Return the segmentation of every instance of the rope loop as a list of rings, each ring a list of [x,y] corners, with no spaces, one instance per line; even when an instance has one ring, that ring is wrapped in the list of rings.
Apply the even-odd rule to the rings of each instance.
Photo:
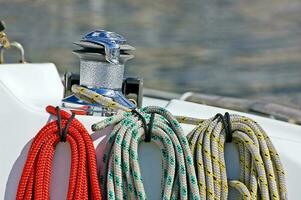
[[[161,181],[161,199],[168,199],[189,200],[187,199],[201,200],[197,182],[197,179],[193,163],[193,158],[190,151],[188,142],[180,125],[170,112],[163,108],[151,106],[152,107],[145,107],[140,110],[134,110],[130,112],[119,112],[119,114],[101,121],[93,126],[95,131],[100,131],[109,126],[113,126],[102,156],[102,167],[99,173],[104,196],[108,199],[139,199],[144,200],[148,199],[145,188],[139,162],[139,146],[142,141],[147,142],[151,140],[160,150],[162,154],[162,164],[161,173],[164,174]]]
[[[287,200],[287,194],[284,171],[279,155],[276,150],[271,141],[263,129],[255,122],[247,117],[236,115],[223,114],[218,113],[215,117],[205,120],[197,125],[197,127],[190,132],[187,137],[189,142],[192,154],[195,160],[195,168],[199,185],[200,195],[203,195],[205,199],[221,199],[226,200],[229,196],[229,186],[237,191],[243,199],[248,200],[262,199]],[[227,168],[225,158],[225,143],[233,140],[238,149],[240,172],[239,179],[232,180],[228,179]],[[198,120],[192,120],[195,122]]]
[[[227,112],[223,115],[219,113],[212,118],[205,120],[182,116],[175,117],[166,109],[154,106],[145,107],[139,111],[125,108],[115,102],[99,97],[95,98],[95,93],[79,86],[73,86],[73,92],[82,95],[86,98],[94,100],[98,103],[120,111],[117,115],[106,119],[92,126],[92,131],[101,130],[109,126],[114,126],[112,131],[103,156],[104,169],[101,170],[100,179],[107,199],[147,199],[140,171],[138,153],[138,147],[144,136],[144,141],[153,141],[161,149],[163,160],[163,171],[162,190],[161,195],[162,199],[195,199],[228,199],[228,190],[229,186],[237,190],[245,200],[262,199],[287,200],[287,194],[284,171],[279,155],[268,136],[257,123],[243,116],[231,115]],[[233,143],[237,145],[239,150],[240,176],[239,180],[228,180],[225,159],[225,143]],[[179,122],[197,125],[186,138]],[[152,127],[154,123],[156,130]]]
[[[51,199],[51,182],[53,162],[55,158],[55,153],[56,147],[60,141],[67,141],[69,143],[70,147],[71,164],[69,174],[69,183],[66,198],[68,200],[79,200],[86,199],[100,200],[102,199],[97,172],[97,166],[95,150],[92,139],[88,132],[80,121],[74,118],[75,114],[71,114],[57,107],[47,106],[46,111],[51,114],[57,116],[58,120],[46,124],[35,136],[31,144],[19,183],[16,198],[17,200],[34,199],[38,200],[47,199]],[[63,131],[61,127],[65,127]]]
[[[68,120],[65,127],[64,128],[63,130],[62,127],[62,123],[61,110],[58,105],[55,109],[56,111],[57,121],[58,131],[58,135],[60,138],[60,142],[66,142],[66,138],[68,133],[68,130],[75,116],[75,113],[72,112],[72,114]]]
[[[218,123],[219,122],[221,121],[225,130],[226,141],[224,142],[229,143],[231,143],[233,138],[233,134],[231,133],[233,133],[231,124],[230,120],[230,116],[228,112],[226,112],[223,116],[221,113],[217,113],[213,119],[214,120],[218,119]]]
[[[140,112],[135,109],[131,110],[132,114],[138,116],[138,118],[142,121],[142,125],[144,129],[145,135],[145,139],[144,141],[148,143],[151,142],[152,133],[152,129],[155,115],[155,113],[151,113],[151,117],[149,122],[147,125],[146,120],[144,117]]]
[[[151,141],[152,133],[152,129],[155,116],[155,113],[151,113],[151,116],[150,121],[148,125],[148,130],[145,135],[145,142],[149,142]]]
[[[60,136],[60,141],[62,142],[66,142],[66,138],[67,136],[68,130],[75,116],[75,113],[72,113],[70,118],[69,118],[65,127],[61,135]]]

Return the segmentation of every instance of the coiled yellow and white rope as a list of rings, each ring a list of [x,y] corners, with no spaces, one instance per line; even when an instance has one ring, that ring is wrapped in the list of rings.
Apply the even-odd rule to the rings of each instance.
[[[91,103],[96,103],[106,107],[113,110],[121,110],[129,112],[131,111],[130,109],[126,107],[115,102],[109,98],[103,96],[93,91],[81,86],[75,85],[74,84],[71,88],[72,92],[79,98],[84,101]]]
[[[186,167],[192,175],[189,179],[190,183],[182,185],[184,177],[181,177],[183,170],[178,171],[179,179],[171,180],[177,185],[174,187],[163,187],[162,198],[167,199],[204,199],[215,200],[228,198],[228,185],[234,188],[240,193],[242,198],[248,200],[253,200],[257,199],[264,200],[283,200],[287,199],[284,171],[279,156],[270,139],[260,126],[249,118],[231,114],[230,118],[233,134],[233,142],[238,146],[240,158],[240,180],[227,180],[225,160],[224,157],[225,135],[225,128],[221,122],[217,119],[211,118],[207,120],[197,119],[181,116],[175,118],[181,123],[187,123],[196,125],[195,129],[187,135],[193,160],[190,162],[195,164],[195,171],[191,171],[190,167]],[[93,128],[101,129],[109,125],[116,125],[112,133],[111,143],[107,149],[108,174],[107,178],[108,194],[108,199],[119,199],[124,197],[144,199],[146,198],[140,174],[139,165],[136,163],[130,163],[131,147],[134,161],[138,163],[137,152],[137,144],[142,141],[144,134],[141,123],[138,118],[132,115],[129,109],[122,106],[105,97],[83,87],[77,86],[73,86],[72,91],[77,95],[87,101],[103,105],[114,110],[123,110],[119,114],[102,122]],[[170,158],[174,159],[183,160],[179,158],[174,158],[176,150],[171,148],[174,144],[167,148],[169,142],[177,140],[184,142],[181,146],[185,145],[185,139],[181,139],[182,135],[180,127],[172,116],[165,109],[157,108],[148,108],[143,111],[143,115],[148,122],[150,117],[147,109],[163,114],[166,118],[160,116],[156,116],[154,126],[152,140],[159,145],[160,149],[169,148],[168,159],[164,162],[166,171],[170,176],[177,173],[167,164]],[[123,163],[128,161],[134,171],[128,172],[124,172],[129,166]],[[182,188],[189,185],[190,184],[189,195],[182,191]],[[197,178],[198,190],[193,187],[194,178],[193,173]],[[170,181],[165,174],[162,186]],[[185,155],[186,159],[190,159],[190,153],[185,151]],[[179,130],[168,126],[173,123]],[[133,193],[127,193],[133,186],[134,188]],[[175,139],[171,139],[176,135],[181,138]],[[166,137],[170,137],[168,141],[164,141]],[[115,155],[123,155],[116,159]],[[126,180],[132,180],[132,182],[123,182]],[[117,146],[112,143],[117,141]],[[119,188],[115,187],[117,182]],[[126,146],[123,141],[127,141]],[[126,155],[128,150],[129,155]]]
[[[200,191],[204,199],[227,199],[228,195],[228,185],[239,191],[243,199],[252,200],[258,199],[265,200],[271,199],[276,200],[280,199],[282,200],[287,199],[287,194],[285,182],[284,171],[278,154],[271,141],[267,135],[259,125],[251,119],[237,115],[231,115],[230,120],[233,137],[233,142],[238,145],[241,171],[240,176],[240,180],[228,180],[227,178],[225,161],[224,157],[225,135],[225,128],[219,119],[212,118],[207,120],[200,121],[199,119],[186,118],[182,118],[182,122],[193,124],[197,125],[193,131],[187,136],[189,141],[196,168],[196,172]]]

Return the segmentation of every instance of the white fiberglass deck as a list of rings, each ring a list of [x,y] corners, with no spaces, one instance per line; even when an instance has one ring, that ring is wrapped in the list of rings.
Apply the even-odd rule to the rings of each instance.
[[[59,105],[63,95],[63,86],[54,64],[8,64],[6,65],[0,65],[0,123],[1,127],[0,154],[0,199],[15,199],[16,190],[31,140],[42,126],[49,120],[49,116],[43,108],[47,105]],[[296,200],[300,198],[301,192],[299,189],[299,180],[301,180],[301,160],[299,156],[301,153],[301,126],[291,124],[257,116],[213,107],[175,100],[168,102],[155,99],[145,98],[144,105],[157,105],[165,107],[176,115],[184,115],[192,117],[207,118],[214,116],[218,112],[223,113],[227,111],[231,113],[236,113],[250,117],[255,120],[261,125],[271,138],[281,157],[287,176],[288,191],[289,199]],[[161,161],[161,156],[159,150],[155,145],[143,143],[140,147],[139,152],[144,183],[149,199],[160,199]],[[67,190],[70,161],[70,151],[69,144],[59,143],[55,156],[51,189],[52,199],[64,199]],[[100,133],[91,133],[90,126],[94,123],[99,121],[103,118],[88,116],[77,116],[91,134],[98,155],[102,153],[104,139],[108,134],[104,132]],[[228,176],[230,179],[238,177],[239,169],[238,154],[233,145],[226,144],[226,159]],[[184,130],[187,134],[193,127],[193,126],[183,125]]]

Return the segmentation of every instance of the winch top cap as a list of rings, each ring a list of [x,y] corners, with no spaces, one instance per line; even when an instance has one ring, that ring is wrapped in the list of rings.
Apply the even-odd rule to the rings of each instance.
[[[120,45],[122,45],[126,43],[126,39],[122,36],[114,32],[107,31],[103,30],[96,30],[85,35],[82,39],[82,41],[90,42],[96,44],[103,45],[105,49],[105,57],[107,61],[113,64],[119,64],[120,49]]]
[[[91,32],[83,36],[82,40],[87,41],[89,41],[95,43],[105,43],[120,44],[118,45],[124,44],[126,43],[126,39],[122,36],[114,32],[107,31],[103,30],[97,30],[92,32]]]

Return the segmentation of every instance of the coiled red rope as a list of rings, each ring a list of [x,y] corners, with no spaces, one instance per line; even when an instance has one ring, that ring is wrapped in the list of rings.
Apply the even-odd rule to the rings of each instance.
[[[50,183],[52,168],[52,163],[54,156],[56,145],[62,140],[58,133],[59,131],[58,121],[52,121],[43,127],[34,138],[29,151],[19,184],[16,199],[19,200],[29,200],[33,199],[38,200],[50,199]],[[90,136],[85,128],[77,119],[73,119],[70,124],[67,131],[66,140],[71,145],[71,165],[67,198],[69,200],[73,199],[78,200],[86,199],[101,200],[101,193],[97,175],[96,160],[95,150]],[[64,111],[60,111],[62,129],[66,126],[71,115]],[[57,115],[57,109],[52,106],[47,106],[46,111],[53,115]]]

